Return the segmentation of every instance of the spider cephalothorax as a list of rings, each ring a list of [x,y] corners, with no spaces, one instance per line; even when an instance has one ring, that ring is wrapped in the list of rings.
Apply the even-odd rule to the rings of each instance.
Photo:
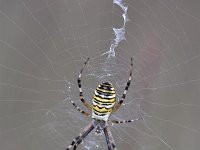
[[[95,133],[97,134],[101,134],[104,129],[107,125],[107,122],[106,121],[93,119],[93,125],[95,128]]]
[[[81,77],[84,67],[81,70],[78,79],[78,83],[80,95],[80,99],[85,106],[92,112],[92,122],[86,127],[85,128],[82,133],[79,134],[72,142],[68,147],[66,150],[68,150],[73,147],[73,150],[75,150],[77,147],[88,134],[94,129],[97,134],[104,132],[106,139],[107,144],[108,146],[108,150],[115,150],[117,149],[111,132],[108,125],[108,122],[117,123],[122,123],[133,122],[137,120],[141,120],[142,118],[137,119],[133,120],[124,120],[120,121],[116,120],[111,120],[109,119],[110,115],[116,111],[121,105],[123,103],[126,96],[127,91],[130,85],[132,73],[132,65],[133,67],[132,61],[133,61],[131,57],[131,59],[131,66],[130,75],[121,99],[116,105],[116,94],[115,90],[113,86],[110,82],[104,82],[99,85],[96,89],[92,100],[92,106],[91,106],[87,103],[83,97],[83,94],[81,86]],[[89,116],[90,114],[80,109],[74,102],[70,100],[73,105],[77,108],[77,110],[86,116]],[[89,58],[88,58],[84,65],[84,66],[88,63]]]

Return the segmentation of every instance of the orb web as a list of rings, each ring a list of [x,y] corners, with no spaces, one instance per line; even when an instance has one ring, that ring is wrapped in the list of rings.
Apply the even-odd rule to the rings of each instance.
[[[109,124],[118,149],[149,150],[177,150],[198,149],[200,133],[198,115],[200,110],[199,95],[199,85],[200,73],[199,68],[199,31],[200,26],[199,19],[199,2],[183,0],[171,0],[167,1],[161,0],[88,0],[1,0],[0,5],[0,111],[0,144],[2,149],[28,150],[65,149],[72,140],[76,136],[91,122],[91,118],[84,116],[77,111],[69,101],[73,101],[82,109],[87,111],[79,99],[77,79],[85,60],[89,57],[90,61],[83,71],[82,80],[83,93],[86,100],[90,104],[95,89],[100,82],[108,81],[112,83],[117,93],[117,100],[120,100],[129,75],[131,57],[133,57],[133,73],[132,82],[127,94],[125,102],[116,113],[112,115],[111,119],[125,120],[143,117],[145,119],[134,123],[115,125],[117,124]],[[96,135],[92,131],[77,149],[107,149],[104,135]]]

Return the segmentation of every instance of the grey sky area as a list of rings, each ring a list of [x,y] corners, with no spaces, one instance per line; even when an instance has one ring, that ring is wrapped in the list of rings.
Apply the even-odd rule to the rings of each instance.
[[[122,124],[118,125],[109,123],[118,150],[199,150],[200,144],[200,99],[200,0],[123,0],[122,5],[128,8],[125,25],[123,17],[125,10],[111,0],[0,0],[0,150],[65,150],[74,138],[92,121],[91,117],[86,117],[79,113],[69,101],[74,101],[80,108],[90,113],[83,105],[80,100],[77,79],[82,66],[87,58],[91,58],[83,72],[82,79],[83,94],[88,103],[91,104],[94,91],[100,82],[107,81],[112,83],[116,90],[117,101],[121,99],[129,74],[131,60],[133,56],[133,72],[131,85],[127,93],[126,100],[119,110],[110,117],[112,119],[121,120],[136,119],[141,117],[145,119],[134,123]],[[104,135],[96,135],[92,131],[78,148],[84,150],[108,150]],[[113,28],[119,29],[124,26],[124,38],[121,42],[115,35]],[[120,41],[110,56],[108,52],[115,39]]]

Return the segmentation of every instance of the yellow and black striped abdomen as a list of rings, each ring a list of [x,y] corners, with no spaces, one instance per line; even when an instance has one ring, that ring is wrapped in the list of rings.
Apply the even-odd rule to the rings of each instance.
[[[101,83],[96,89],[92,100],[93,104],[93,111],[92,118],[96,118],[95,119],[107,121],[109,117],[116,100],[116,95],[115,90],[111,83],[107,82],[103,83]]]

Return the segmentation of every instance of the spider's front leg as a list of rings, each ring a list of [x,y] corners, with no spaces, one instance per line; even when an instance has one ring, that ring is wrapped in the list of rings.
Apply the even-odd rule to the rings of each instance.
[[[93,122],[91,123],[84,129],[82,133],[78,134],[80,135],[78,136],[74,139],[73,140],[71,144],[70,144],[66,150],[68,150],[73,147],[73,150],[76,150],[77,147],[82,141],[94,128]]]
[[[106,141],[108,146],[108,150],[117,150],[116,145],[114,141],[114,139],[111,132],[109,127],[107,125],[104,129],[104,133],[106,138]]]

